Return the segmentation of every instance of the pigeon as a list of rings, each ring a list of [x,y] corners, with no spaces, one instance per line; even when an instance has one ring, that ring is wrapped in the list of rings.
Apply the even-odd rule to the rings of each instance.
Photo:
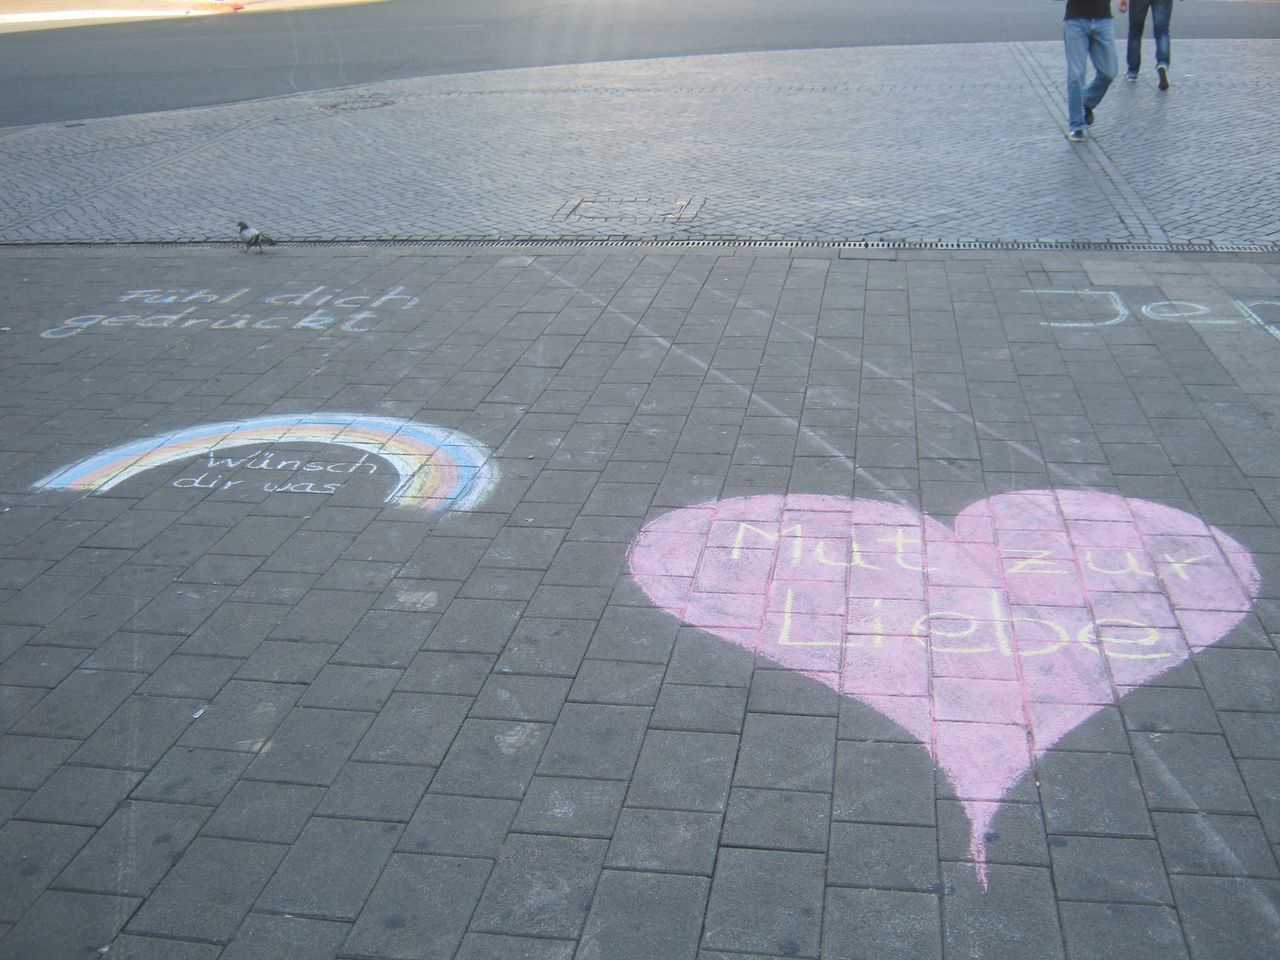
[[[262,233],[259,229],[250,226],[242,220],[237,222],[240,239],[245,245],[245,253],[251,248],[256,246],[259,253],[263,253],[263,245],[271,246],[275,245],[276,241]]]

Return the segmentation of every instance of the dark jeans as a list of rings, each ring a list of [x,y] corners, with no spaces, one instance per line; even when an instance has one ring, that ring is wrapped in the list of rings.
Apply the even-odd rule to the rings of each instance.
[[[1130,75],[1136,75],[1139,71],[1141,60],[1141,45],[1148,9],[1151,9],[1156,50],[1157,65],[1169,66],[1170,60],[1170,45],[1169,28],[1173,4],[1173,0],[1130,0],[1128,14],[1129,19],[1127,49],[1127,70]]]

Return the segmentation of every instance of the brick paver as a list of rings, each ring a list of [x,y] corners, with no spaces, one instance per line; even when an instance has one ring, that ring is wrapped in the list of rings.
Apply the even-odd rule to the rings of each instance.
[[[718,249],[634,251],[289,250],[257,256],[216,249],[6,250],[5,399],[0,781],[8,955],[30,957],[109,947],[128,956],[278,956],[283,944],[307,957],[664,956],[1266,956],[1280,931],[1275,748],[1280,622],[1269,575],[1276,567],[1278,343],[1268,327],[1280,263],[1264,255],[885,252]],[[726,641],[723,629],[653,605],[627,556],[643,525],[689,505],[776,492],[910,505],[950,524],[971,503],[1008,491],[1050,488],[1104,492],[1158,502],[1215,523],[1263,574],[1253,599],[1214,645],[1148,680],[1124,680],[999,796],[975,856],[972,802],[854,673],[832,686]],[[389,461],[337,443],[265,439],[177,457],[98,493],[32,489],[32,483],[106,447],[207,424],[351,407],[467,433],[490,450],[497,483],[472,509],[388,504]],[[725,594],[755,590],[744,566]],[[732,561],[708,546],[702,563]]]

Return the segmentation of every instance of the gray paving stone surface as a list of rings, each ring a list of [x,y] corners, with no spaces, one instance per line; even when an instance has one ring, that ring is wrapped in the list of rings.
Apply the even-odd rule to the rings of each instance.
[[[1174,248],[1181,241],[1274,245],[1277,174],[1266,150],[1274,44],[1181,42],[1173,95],[1119,84],[1083,150],[1061,139],[1057,45],[942,47],[720,57],[438,78],[181,113],[1,132],[0,241],[205,238],[247,203],[289,236],[749,237],[747,245],[279,245],[259,257],[212,245],[0,246],[0,957],[120,956],[142,960],[548,960],[808,958],[1270,958],[1280,951],[1280,253]],[[766,242],[809,238],[1010,242],[1019,249],[875,249]],[[996,90],[998,102],[958,127],[955,105]],[[1043,240],[1125,241],[1114,249],[1035,249]],[[819,536],[856,498],[862,522]],[[263,146],[230,178],[224,171],[250,140]],[[352,162],[331,161],[338,132]]]
[[[1277,136],[1271,95],[1279,79],[1274,41],[1179,40],[1173,92],[1161,95],[1152,83],[1114,85],[1084,146],[1066,143],[1062,51],[1059,43],[935,45],[742,54],[518,70],[397,81],[219,107],[0,130],[0,163],[10,174],[0,186],[0,241],[234,239],[234,221],[245,217],[279,238],[724,238],[857,241],[1059,241],[1279,243],[1280,182],[1266,146]],[[537,346],[544,366],[520,371],[504,388],[510,398],[537,387],[566,343],[551,340]],[[308,390],[339,389],[334,380],[311,378]]]

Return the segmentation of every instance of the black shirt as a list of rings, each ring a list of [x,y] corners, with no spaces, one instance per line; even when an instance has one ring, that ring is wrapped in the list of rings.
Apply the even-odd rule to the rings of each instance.
[[[1077,19],[1100,19],[1111,18],[1110,0],[1067,0],[1066,9],[1064,20]]]

